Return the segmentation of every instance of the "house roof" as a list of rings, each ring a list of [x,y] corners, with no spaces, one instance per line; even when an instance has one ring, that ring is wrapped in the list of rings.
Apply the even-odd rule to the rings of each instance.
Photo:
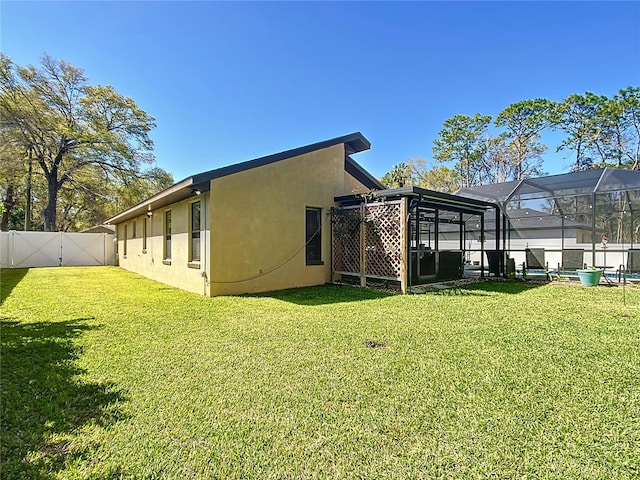
[[[495,203],[482,200],[444,193],[413,186],[390,189],[385,189],[373,192],[373,197],[377,199],[389,199],[405,197],[409,197],[423,204],[427,204],[436,205],[441,208],[459,212],[470,213],[478,213],[497,208]],[[360,194],[352,194],[335,197],[335,201],[343,205],[353,205],[362,203],[364,199]]]
[[[341,144],[345,145],[345,170],[369,189],[379,189],[384,187],[379,181],[352,159],[350,155],[364,151],[369,149],[371,144],[359,131],[350,134],[304,146],[243,162],[203,172],[186,178],[138,204],[123,211],[105,221],[106,224],[118,223],[141,215],[148,211],[163,207],[190,197],[197,193],[209,190],[211,180],[227,176],[270,164]]]

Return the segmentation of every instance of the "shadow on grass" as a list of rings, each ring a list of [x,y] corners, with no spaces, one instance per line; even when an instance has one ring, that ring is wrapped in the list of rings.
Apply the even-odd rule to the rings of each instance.
[[[20,269],[0,269],[0,306],[2,304],[12,291],[24,277],[27,273],[29,269],[27,268]]]
[[[529,291],[533,289],[541,287],[548,284],[549,282],[528,281],[516,280],[500,281],[488,280],[480,282],[464,285],[461,290],[472,292],[485,292],[511,294],[518,294]]]
[[[61,438],[90,423],[102,425],[111,424],[123,418],[117,407],[124,399],[112,383],[85,383],[76,378],[85,372],[75,365],[81,353],[80,349],[73,341],[85,331],[94,328],[82,324],[83,319],[61,322],[21,323],[5,319],[0,323],[1,333],[2,360],[0,371],[2,380],[1,399],[2,428],[0,449],[3,479],[53,479],[66,463],[76,458],[89,456],[95,446],[81,447],[65,441],[52,440],[51,435],[57,435]]]
[[[395,293],[349,286],[328,284],[323,286],[305,287],[251,295],[251,297],[260,297],[273,298],[279,300],[306,306],[314,306],[339,303],[355,302],[378,299],[393,296]]]

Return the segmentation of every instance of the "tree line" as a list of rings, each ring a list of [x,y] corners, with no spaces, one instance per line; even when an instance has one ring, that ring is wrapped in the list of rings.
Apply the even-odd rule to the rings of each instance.
[[[540,141],[544,131],[560,132],[562,140],[555,150],[571,152],[571,171],[580,171],[608,166],[634,170],[640,169],[640,88],[631,86],[621,90],[611,98],[589,92],[571,95],[560,101],[544,99],[525,100],[510,105],[494,118],[478,113],[473,116],[456,115],[445,121],[433,146],[433,163],[420,158],[411,159],[397,164],[380,181],[389,188],[414,185],[445,192],[453,192],[461,188],[528,178],[547,174],[543,169],[543,156],[549,148]]]
[[[154,164],[153,144],[149,134],[156,121],[129,98],[117,92],[112,86],[91,85],[82,70],[64,61],[44,55],[39,66],[20,66],[0,51],[0,161],[1,229],[60,231],[76,231],[98,224],[118,212],[173,184],[172,175]]]

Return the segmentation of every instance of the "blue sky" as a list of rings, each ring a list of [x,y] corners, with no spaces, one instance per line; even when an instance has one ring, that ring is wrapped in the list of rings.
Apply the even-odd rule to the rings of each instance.
[[[640,2],[257,2],[1,2],[1,50],[20,64],[37,64],[43,52],[84,69],[91,83],[110,84],[133,99],[158,121],[152,135],[158,165],[174,174],[174,179],[360,130],[372,142],[372,149],[354,158],[378,178],[398,163],[412,157],[432,158],[432,145],[445,120],[456,114],[486,114],[494,116],[512,102],[539,97],[559,100],[571,94],[589,91],[610,96],[626,86],[640,84]],[[549,174],[568,170],[567,154],[553,154],[555,135],[544,137],[550,148],[544,163]]]

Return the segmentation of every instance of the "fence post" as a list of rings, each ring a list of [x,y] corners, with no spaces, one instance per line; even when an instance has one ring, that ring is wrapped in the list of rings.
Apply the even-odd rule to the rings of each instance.
[[[402,197],[400,207],[400,246],[401,256],[400,273],[401,293],[406,296],[408,288],[408,250],[407,241],[408,237],[407,233],[408,227],[407,223],[408,215],[408,201],[407,197]]]
[[[361,203],[360,208],[360,283],[361,287],[366,287],[366,237],[365,239],[366,232],[364,219],[365,213],[365,205]]]
[[[15,243],[15,231],[11,231],[11,240],[10,244],[11,246],[10,256],[10,260],[11,268],[14,268],[14,263]]]

